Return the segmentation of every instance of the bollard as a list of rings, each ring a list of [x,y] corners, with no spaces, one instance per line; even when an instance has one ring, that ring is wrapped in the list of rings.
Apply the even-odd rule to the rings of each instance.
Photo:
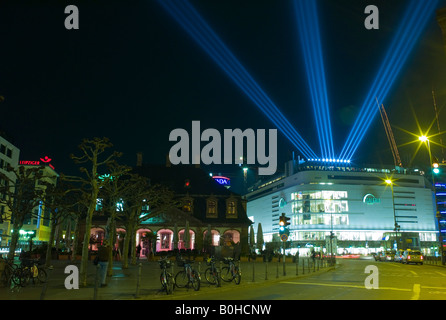
[[[50,269],[46,269],[47,271],[47,281],[45,281],[45,282],[42,289],[40,297],[40,300],[44,300],[46,294],[48,283],[50,276],[52,268],[50,271]]]
[[[97,300],[98,292],[98,288],[100,280],[100,275],[99,277],[100,271],[100,269],[101,267],[99,263],[96,267],[95,283],[94,290],[94,295],[93,300]]]
[[[316,270],[316,261],[317,260],[313,259],[313,272],[317,271]]]
[[[279,278],[279,262],[277,262],[276,267],[276,278]]]
[[[139,263],[138,270],[137,284],[136,289],[135,298],[139,298],[140,287],[141,275],[142,263]]]
[[[298,271],[298,261],[299,261],[297,258],[296,263],[296,275],[297,277],[299,272]]]
[[[266,260],[265,265],[265,280],[268,280],[268,263]]]
[[[303,269],[302,274],[305,274],[305,262],[304,264],[305,260],[303,258],[302,263],[302,271]]]

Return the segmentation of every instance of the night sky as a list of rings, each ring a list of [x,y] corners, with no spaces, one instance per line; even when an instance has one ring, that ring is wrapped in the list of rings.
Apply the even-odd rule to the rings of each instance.
[[[0,10],[0,93],[5,99],[0,105],[0,128],[13,137],[14,143],[21,151],[21,160],[33,160],[46,155],[51,157],[58,172],[73,173],[73,165],[69,153],[79,154],[77,146],[83,138],[109,137],[117,150],[123,152],[122,163],[135,166],[137,152],[142,152],[146,163],[164,163],[173,142],[169,142],[169,133],[176,128],[183,128],[190,132],[192,120],[200,120],[202,129],[274,129],[273,125],[252,102],[155,0],[140,1],[89,1],[1,2]],[[320,152],[292,3],[286,0],[190,0],[193,5],[316,152]],[[340,151],[388,48],[408,1],[398,0],[373,0],[380,13],[380,30],[366,30],[364,26],[364,9],[371,1],[355,0],[318,0],[318,8],[335,150]],[[417,132],[413,109],[421,126],[426,129],[435,117],[432,96],[432,87],[435,91],[439,110],[446,106],[446,59],[441,32],[434,14],[393,86],[384,104],[399,146],[415,139],[400,129]],[[381,119],[378,113],[353,160],[357,163],[394,164]],[[284,161],[300,154],[280,132],[278,138],[278,169],[282,170]],[[80,30],[66,30],[64,8],[70,4],[77,4],[80,14]],[[236,180],[242,177],[241,169],[234,165],[205,168],[209,172],[220,173]],[[415,144],[399,148],[403,161],[413,156]],[[421,149],[413,164],[427,163],[427,153]],[[440,129],[446,130],[446,115],[444,111],[440,115]],[[441,0],[439,7],[446,7],[446,0]],[[433,146],[433,153],[440,153],[438,147]],[[431,132],[437,132],[435,124]]]

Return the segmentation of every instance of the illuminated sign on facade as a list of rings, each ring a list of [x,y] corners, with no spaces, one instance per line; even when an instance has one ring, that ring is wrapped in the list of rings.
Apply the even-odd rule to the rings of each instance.
[[[222,176],[213,176],[212,178],[218,183],[221,185],[226,186],[230,186],[230,179],[226,177]]]
[[[55,170],[54,166],[49,163],[53,160],[47,156],[43,157],[45,158],[40,158],[40,160],[35,161],[25,160],[21,160],[19,161],[19,165],[29,165],[34,166],[47,165],[54,170]]]
[[[380,198],[376,198],[374,195],[369,193],[370,194],[366,194],[363,198],[363,202],[369,205],[373,205],[374,204],[382,202]]]

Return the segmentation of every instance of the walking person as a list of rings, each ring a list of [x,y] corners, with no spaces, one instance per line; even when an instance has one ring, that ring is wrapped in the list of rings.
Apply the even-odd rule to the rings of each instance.
[[[102,245],[98,249],[98,263],[100,266],[100,275],[101,287],[105,287],[107,285],[106,282],[106,278],[109,260],[110,252],[110,248],[107,240],[104,240]]]

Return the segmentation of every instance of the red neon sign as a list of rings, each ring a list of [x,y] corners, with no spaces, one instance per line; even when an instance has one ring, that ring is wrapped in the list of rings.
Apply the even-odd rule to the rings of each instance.
[[[21,165],[29,165],[34,166],[47,165],[54,170],[55,169],[53,165],[52,165],[49,163],[53,160],[47,156],[43,157],[45,158],[40,158],[40,162],[39,160],[35,161],[27,160],[20,160],[19,163]],[[42,165],[41,163],[42,161]]]

